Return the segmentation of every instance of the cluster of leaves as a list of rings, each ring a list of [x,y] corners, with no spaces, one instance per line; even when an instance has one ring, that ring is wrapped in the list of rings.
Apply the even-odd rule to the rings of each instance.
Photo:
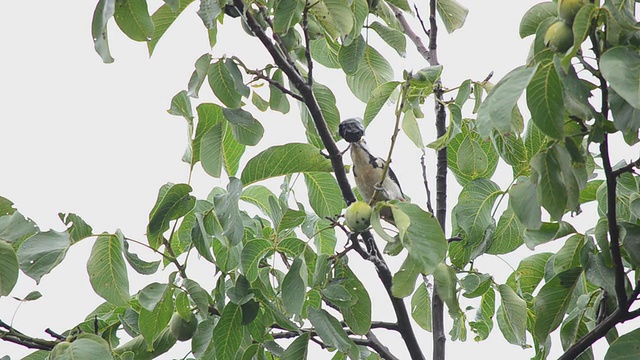
[[[198,162],[210,176],[229,178],[227,189],[214,188],[206,199],[196,199],[189,184],[167,184],[160,189],[157,200],[149,215],[146,243],[126,237],[122,232],[96,234],[77,214],[60,215],[68,230],[41,232],[34,223],[15,210],[9,200],[2,198],[0,218],[0,296],[8,295],[14,287],[20,270],[37,282],[63,260],[70,245],[87,238],[96,239],[86,266],[95,293],[107,300],[49,349],[35,352],[28,359],[79,357],[83,354],[98,359],[142,359],[158,357],[181,340],[191,339],[191,353],[197,358],[270,358],[297,359],[305,357],[310,340],[337,353],[335,358],[378,358],[379,344],[367,336],[372,326],[370,295],[348,265],[346,252],[336,253],[336,223],[327,219],[340,214],[346,204],[331,162],[319,152],[327,146],[318,131],[313,112],[290,77],[287,85],[283,69],[270,63],[260,70],[251,70],[237,57],[216,59],[205,53],[197,61],[187,89],[172,98],[169,113],[185,118],[189,129],[188,147],[183,159],[192,171]],[[248,15],[239,19],[248,35],[258,35],[251,25],[272,29],[277,49],[286,56],[295,71],[311,79],[312,62],[343,70],[353,95],[368,103],[365,121],[369,124],[401,82],[393,81],[393,71],[387,60],[363,39],[362,32],[371,29],[403,56],[407,42],[393,11],[410,12],[407,1],[319,1],[312,4],[301,1],[277,1],[266,4],[201,0],[198,12],[214,45],[221,22],[247,11]],[[394,212],[405,215],[400,237],[390,238],[389,252],[398,255],[403,248],[408,250],[403,268],[394,278],[394,292],[402,296],[412,295],[418,274],[434,273],[444,259],[448,246],[436,218],[415,205],[399,203]],[[106,63],[112,61],[107,39],[107,23],[113,16],[119,28],[133,40],[146,42],[150,53],[170,25],[192,1],[167,1],[150,16],[146,0],[99,0],[95,11],[92,30],[96,50]],[[298,100],[309,143],[289,143],[265,149],[239,169],[246,146],[258,145],[265,130],[260,122],[245,107],[248,98],[257,110],[290,111],[289,97]],[[428,68],[405,81],[411,93],[407,100],[405,126],[417,127],[415,117],[424,98],[431,94],[442,68]],[[340,118],[333,93],[328,87],[313,81],[311,91],[334,140]],[[129,293],[129,268],[143,275],[155,274],[160,265],[176,267],[164,283],[153,282],[134,294]],[[195,252],[218,270],[210,284],[200,284],[188,277],[188,255]],[[429,328],[428,294],[424,285],[414,295],[414,317],[422,327]],[[446,25],[452,30],[461,25],[459,15],[466,13],[454,0],[440,2],[438,10],[447,14]],[[289,196],[297,173],[304,176],[310,209]],[[206,81],[220,103],[191,104]],[[147,262],[128,249],[142,244],[162,259]],[[255,182],[285,176],[280,195]],[[263,87],[246,85],[261,81],[269,83],[269,98],[258,94]],[[286,349],[275,340],[296,338]],[[10,328],[2,336],[21,335]],[[124,333],[133,339],[122,343]],[[190,325],[195,314],[197,326]]]
[[[448,146],[449,167],[463,188],[452,211],[453,233],[461,234],[463,241],[451,244],[448,256],[456,269],[468,268],[469,273],[457,279],[451,275],[452,283],[460,285],[458,293],[467,298],[481,298],[474,320],[468,323],[477,341],[486,338],[493,327],[494,315],[506,340],[522,347],[530,347],[526,332],[531,335],[537,359],[546,359],[551,345],[549,335],[559,327],[563,350],[568,350],[617,311],[631,318],[638,315],[627,312],[637,293],[638,253],[636,200],[639,194],[638,179],[631,170],[635,163],[610,165],[608,136],[620,132],[629,146],[638,142],[640,77],[636,35],[640,29],[634,16],[634,1],[583,2],[572,23],[573,43],[564,53],[556,53],[545,44],[547,29],[557,21],[557,2],[544,2],[536,5],[525,14],[521,22],[520,36],[534,36],[528,63],[513,70],[496,84],[475,83],[472,90],[469,81],[462,84],[449,107],[453,126],[464,101],[473,94],[475,119],[466,119],[433,146]],[[530,248],[561,238],[564,243],[557,253],[538,253],[522,260],[505,284],[494,284],[492,277],[473,268],[472,260],[483,254],[506,254],[525,244]],[[596,200],[598,221],[595,227],[581,233],[563,219],[568,213],[580,214],[582,205]],[[623,353],[633,351],[629,343],[638,337],[637,330],[621,337],[614,331],[607,335],[611,345],[606,359],[616,359]],[[453,293],[447,303],[454,321],[453,338],[466,338],[464,316]],[[491,180],[500,159],[513,168],[513,180],[505,190]],[[532,117],[525,126],[517,102],[526,90],[526,105]],[[591,341],[573,355],[583,359],[593,358]],[[590,144],[597,144],[599,151],[596,155],[589,152]],[[500,304],[495,312],[496,292],[500,294]],[[602,167],[595,164],[594,157],[602,157]],[[595,62],[587,56],[590,45]]]

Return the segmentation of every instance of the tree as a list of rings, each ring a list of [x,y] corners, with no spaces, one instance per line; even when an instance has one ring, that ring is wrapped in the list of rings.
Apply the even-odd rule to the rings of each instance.
[[[190,339],[194,357],[304,358],[311,342],[335,354],[334,358],[397,358],[371,329],[384,329],[400,333],[412,358],[425,358],[412,327],[417,325],[434,331],[434,359],[444,359],[443,302],[452,320],[451,340],[466,340],[468,327],[479,341],[488,337],[496,322],[505,339],[514,345],[535,347],[535,358],[547,358],[551,333],[559,333],[565,359],[593,358],[590,346],[604,335],[610,343],[606,359],[616,359],[634,351],[637,329],[619,337],[615,325],[636,318],[640,312],[631,308],[640,291],[636,273],[638,258],[637,162],[612,164],[609,138],[621,135],[629,146],[638,142],[639,74],[634,1],[540,3],[523,15],[519,36],[534,38],[528,63],[513,70],[493,86],[488,78],[446,87],[437,57],[438,16],[450,33],[463,25],[467,11],[454,0],[430,1],[425,36],[415,32],[407,20],[413,10],[405,1],[340,1],[255,3],[202,1],[198,12],[214,47],[222,21],[241,21],[247,36],[255,36],[272,57],[255,69],[248,58],[201,56],[187,88],[172,99],[170,112],[187,120],[190,144],[183,158],[193,172],[198,162],[210,176],[226,179],[226,188],[214,188],[206,198],[197,198],[190,184],[165,184],[150,212],[146,241],[129,238],[120,231],[97,233],[77,214],[60,214],[67,231],[42,231],[3,198],[0,207],[0,295],[10,295],[20,271],[37,281],[62,261],[70,246],[80,241],[94,241],[87,267],[93,288],[106,302],[86,317],[86,321],[49,341],[28,336],[0,321],[0,339],[40,350],[28,358],[87,356],[102,358],[154,358],[185,339]],[[421,149],[436,149],[438,158],[435,211],[431,210],[427,169],[423,162],[427,210],[407,201],[375,205],[371,231],[350,232],[336,215],[355,199],[336,140],[340,116],[330,84],[322,84],[312,75],[319,65],[341,69],[354,96],[368,104],[362,119],[368,126],[389,100],[395,104],[395,123],[388,163],[401,130]],[[107,42],[106,24],[113,16],[120,30],[133,40],[146,42],[150,53],[175,19],[192,1],[167,1],[150,16],[146,1],[100,0],[97,5],[92,30],[97,51],[105,62],[112,61]],[[259,111],[290,112],[293,99],[299,105],[307,142],[266,147],[241,166],[246,146],[259,146],[264,129],[254,115]],[[525,243],[530,249],[554,240],[563,244],[557,252],[540,252],[525,258],[503,284],[474,265],[474,260],[489,254],[508,254]],[[371,262],[388,294],[398,321],[381,322],[371,318],[372,299],[347,260],[359,257]],[[429,65],[398,78],[377,48],[385,44],[366,41],[373,32],[398,53],[404,53],[408,37]],[[128,267],[142,274],[157,272],[160,265],[175,269],[164,283],[150,283],[137,294],[129,294]],[[217,267],[209,293],[188,272],[196,254]],[[452,229],[448,243],[445,236],[447,168],[463,188],[450,214]],[[581,205],[596,201],[596,227],[580,233],[565,217],[581,212]],[[428,126],[424,103],[434,98],[438,141],[425,145],[417,129]],[[514,181],[503,186],[494,181],[498,163],[511,167]],[[206,81],[219,103],[192,103]],[[377,216],[383,207],[392,208],[396,226],[390,232]],[[158,259],[146,262],[129,249],[135,244],[153,250]],[[304,201],[292,194],[297,174],[302,174],[308,194]],[[284,178],[279,195],[257,182],[276,177]],[[525,123],[518,101],[524,92],[531,119]],[[404,262],[395,274],[385,263],[393,255]],[[461,298],[469,298],[476,311],[461,310]],[[383,256],[373,237],[387,240]],[[337,238],[350,239],[346,249],[336,248]],[[434,294],[426,275],[433,275]],[[408,310],[404,297],[412,297]],[[33,292],[24,301],[39,297]]]

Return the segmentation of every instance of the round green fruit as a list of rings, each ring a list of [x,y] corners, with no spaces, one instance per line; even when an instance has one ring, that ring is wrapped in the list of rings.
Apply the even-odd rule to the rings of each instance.
[[[560,53],[565,53],[573,44],[573,32],[571,27],[563,21],[557,21],[550,26],[545,34],[544,42],[552,51]]]
[[[563,20],[569,24],[571,24],[579,10],[585,5],[584,0],[558,0],[558,17]]]
[[[346,210],[345,215],[345,222],[348,227],[353,231],[362,231],[369,227],[372,211],[372,207],[368,203],[361,201],[356,201],[349,205]]]
[[[170,330],[173,335],[180,341],[185,341],[191,339],[195,333],[197,329],[198,321],[195,315],[193,313],[188,321],[187,321],[182,318],[178,313],[173,313],[170,323]]]

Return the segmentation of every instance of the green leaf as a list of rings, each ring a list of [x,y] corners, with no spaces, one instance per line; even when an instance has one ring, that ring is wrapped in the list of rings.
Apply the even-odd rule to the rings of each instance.
[[[229,122],[234,137],[240,144],[252,146],[256,145],[261,139],[264,133],[264,129],[260,122],[255,119],[252,114],[242,109],[232,109],[222,108],[222,111],[225,117]]]
[[[391,81],[393,77],[393,69],[386,59],[380,53],[368,45],[365,51],[364,58],[359,65],[355,74],[347,76],[347,84],[355,96],[363,102],[368,102],[374,90],[384,83]]]
[[[276,2],[274,10],[273,24],[275,33],[284,34],[302,18],[302,13],[304,6],[304,2],[297,0],[290,1],[288,0],[281,0]]]
[[[213,330],[213,335],[212,340],[215,345],[215,358],[221,360],[233,360],[238,352],[242,343],[243,336],[242,317],[242,312],[241,307],[231,302],[225,306],[220,319]]]
[[[154,24],[148,11],[147,0],[115,0],[115,7],[114,18],[119,28],[131,39],[135,41],[150,41],[155,29]]]
[[[196,282],[190,279],[184,279],[183,285],[189,295],[198,308],[201,313],[207,313],[209,310],[209,306],[212,302],[210,297],[206,290],[205,290]]]
[[[186,215],[195,205],[195,198],[189,194],[192,190],[191,186],[184,184],[175,184],[167,183],[160,189],[156,203],[149,216],[149,223],[147,227],[147,237],[151,247],[158,249],[162,242],[164,232],[168,230],[170,222]]]
[[[430,213],[423,210],[417,205],[405,202],[399,202],[394,204],[405,214],[410,218],[410,225],[407,230],[406,235],[401,240],[403,245],[407,250],[412,259],[420,266],[420,269],[423,274],[429,274],[433,272],[438,264],[445,260],[448,245],[441,227],[435,217]]]
[[[524,347],[526,344],[526,338],[525,334],[527,327],[527,303],[515,293],[512,288],[502,283],[498,288],[501,298],[501,304],[498,309],[497,316],[498,325],[506,340],[512,344]]]
[[[297,257],[293,262],[289,270],[284,277],[282,284],[282,297],[287,300],[284,303],[284,307],[288,313],[298,315],[302,314],[302,311],[305,299],[307,278],[308,278],[306,265],[302,257]]]
[[[609,94],[609,99],[615,127],[624,133],[629,133],[634,140],[634,142],[626,141],[631,145],[636,142],[638,137],[637,133],[640,128],[640,109],[637,109],[632,106],[614,91],[610,89]]]
[[[9,295],[17,282],[19,273],[19,267],[18,258],[12,246],[7,242],[0,240],[0,296],[4,296]]]
[[[81,217],[75,214],[71,213],[68,214],[60,213],[58,215],[61,220],[68,228],[69,235],[73,244],[83,239],[91,236],[93,231],[92,227],[87,224]]]
[[[316,214],[320,217],[335,216],[340,214],[345,205],[341,191],[335,179],[330,173],[322,172],[309,172],[304,174],[309,197],[309,202]]]
[[[189,97],[198,98],[199,94],[199,91],[205,80],[208,72],[209,65],[211,61],[211,54],[206,53],[196,60],[195,65],[195,69],[190,78],[188,85],[188,90],[186,94]],[[188,113],[191,114],[191,106],[188,107]],[[173,107],[173,101],[172,103],[172,109]]]
[[[539,25],[545,20],[551,18],[556,18],[557,14],[557,3],[549,1],[536,4],[527,11],[522,18],[519,27],[519,34],[522,39],[530,35],[534,35]]]
[[[417,277],[420,275],[420,269],[419,264],[416,263],[411,256],[407,256],[397,272],[393,275],[392,284],[392,295],[398,298],[403,298],[412,294],[414,290]]]
[[[506,282],[506,284],[523,296],[527,294],[531,295],[544,277],[544,273],[546,264],[553,254],[551,253],[541,253],[532,255],[521,260],[517,268],[509,277]]]
[[[26,218],[17,211],[7,215],[0,216],[0,240],[13,244],[14,248],[18,247],[24,240],[38,233],[40,228],[31,220]]]
[[[342,37],[342,44],[347,46],[351,44],[354,40],[360,37],[362,30],[369,13],[369,5],[367,0],[356,0],[352,1],[351,0],[350,9],[353,15],[353,26],[349,34]]]
[[[138,325],[140,332],[144,338],[149,348],[153,348],[154,342],[169,323],[174,310],[173,301],[173,292],[168,288],[158,295],[163,295],[158,299],[153,299],[157,301],[154,307],[150,310],[143,306],[140,310]]]
[[[487,230],[492,228],[496,225],[492,215],[493,206],[497,198],[503,193],[498,185],[487,179],[477,179],[468,183],[459,194],[458,203],[453,212],[457,224],[466,234],[464,243],[465,253],[469,253],[470,259],[474,259],[485,252],[491,244],[486,234]]]
[[[216,25],[216,20],[222,12],[222,8],[218,0],[200,0],[200,6],[197,12],[198,15],[207,29],[215,29]]]
[[[141,307],[149,311],[153,311],[156,306],[165,296],[168,286],[167,284],[162,284],[154,282],[144,287],[139,293],[138,298]]]
[[[269,199],[272,198],[276,199],[277,198],[273,192],[266,187],[261,185],[253,185],[244,188],[241,195],[240,200],[250,203],[254,205],[260,209],[265,215],[271,217],[272,215],[269,205]]]
[[[242,189],[242,184],[237,178],[231,178],[227,186],[226,192],[220,193],[213,196],[214,208],[215,214],[223,230],[224,240],[222,244],[234,246],[240,243],[244,236],[244,228],[238,204]]]
[[[288,113],[290,109],[290,105],[286,95],[278,88],[270,83],[269,87],[270,93],[269,102],[269,106],[274,110],[280,112],[284,114]],[[273,73],[272,80],[284,86],[283,74],[281,69],[278,69]]]
[[[455,0],[438,0],[437,3],[437,10],[440,18],[443,22],[448,33],[451,33],[456,30],[460,28],[464,25],[468,13],[468,9],[460,4]]]
[[[337,134],[340,121],[340,115],[339,110],[336,105],[336,100],[335,96],[329,87],[321,84],[316,81],[313,86],[313,92],[315,96],[329,130],[333,135]],[[313,126],[315,132],[318,133],[315,129],[315,123]],[[311,130],[307,126],[307,131]],[[324,147],[324,143],[320,146]]]
[[[562,177],[561,168],[554,152],[548,151],[543,151],[534,156],[531,161],[531,168],[537,172],[538,176],[537,192],[540,203],[549,213],[552,220],[560,220],[565,211],[567,204],[568,196],[566,187]]]
[[[501,133],[512,132],[511,117],[512,111],[525,88],[527,87],[536,72],[537,66],[529,67],[520,66],[510,72],[497,83],[479,107],[476,121],[479,134],[483,138],[488,138],[491,134],[491,130],[495,129]]]
[[[81,334],[77,339],[70,343],[68,342],[60,342],[52,351],[50,357],[57,360],[92,359],[97,360],[113,360],[109,345],[106,341],[97,335],[89,334]]]
[[[289,143],[284,145],[270,147],[249,160],[242,173],[241,178],[243,184],[247,185],[255,182],[273,177],[301,172],[329,172],[333,171],[330,161],[321,154],[319,149],[309,144],[297,143]]]
[[[527,103],[532,116],[532,120],[543,133],[551,138],[562,139],[564,135],[564,105],[562,84],[553,63],[549,63],[544,65],[539,66],[535,74],[531,79],[527,88]]]
[[[116,0],[99,0],[94,11],[91,28],[92,28],[92,36],[94,43],[94,49],[101,57],[104,63],[112,63],[114,60],[110,53],[108,42],[107,26],[110,19],[114,16]]]
[[[350,33],[354,25],[354,19],[349,4],[346,0],[319,0],[314,6],[310,7],[310,13],[313,14],[318,22],[333,39]]]
[[[72,245],[68,232],[59,232],[52,230],[45,232],[39,232],[22,242],[17,252],[20,268],[25,274],[39,283],[41,278],[48,273],[63,260],[69,247]]]
[[[572,268],[556,275],[543,286],[535,299],[534,306],[534,313],[536,317],[534,328],[534,335],[540,342],[544,342],[548,335],[559,326],[571,301],[573,290],[579,277],[582,273],[582,268]]]
[[[296,338],[289,346],[280,357],[281,360],[298,360],[307,358],[308,350],[308,346],[310,337],[310,333],[306,332]]]
[[[491,245],[486,252],[489,254],[497,255],[510,253],[515,250],[523,244],[523,233],[525,229],[516,216],[512,209],[508,207],[501,216],[496,227]]]
[[[635,329],[621,336],[612,342],[603,360],[623,360],[630,359],[636,354],[640,353],[640,329]]]
[[[459,184],[464,185],[473,180],[479,178],[490,178],[495,171],[499,158],[498,154],[490,142],[483,140],[470,126],[469,122],[464,122],[460,133],[454,136],[449,142],[447,156],[449,167],[454,174]],[[477,172],[480,168],[462,159],[464,154],[468,155],[472,154],[480,158],[486,157],[487,166],[481,166],[485,169],[482,173]],[[459,161],[466,167],[467,171],[474,169],[469,172],[465,172],[460,169],[458,165]],[[485,155],[474,154],[475,151],[481,151]],[[460,154],[461,148],[463,153]]]
[[[488,288],[486,292],[482,296],[480,306],[476,312],[475,321],[469,322],[471,328],[477,335],[474,339],[475,341],[479,341],[487,339],[493,327],[493,320],[495,312],[495,292],[493,288]]]
[[[391,95],[401,82],[397,81],[391,81],[382,84],[373,90],[369,99],[366,106],[364,116],[362,123],[366,128],[377,115],[382,108],[388,101]]]
[[[405,112],[402,121],[402,130],[416,146],[421,149],[425,147],[424,143],[419,126],[416,120],[415,115],[413,111]]]
[[[371,299],[365,287],[346,264],[341,263],[335,267],[335,276],[342,279],[342,284],[355,301],[352,305],[339,307],[345,322],[354,333],[354,334],[363,335],[369,332],[371,326],[372,308]]]
[[[208,72],[208,81],[212,90],[216,96],[226,107],[234,109],[239,108],[241,105],[242,96],[236,89],[235,81],[228,67],[225,65],[224,60],[219,60],[210,64]]]
[[[129,290],[129,283],[126,266],[123,255],[123,240],[117,236],[109,235],[101,235],[96,240],[91,251],[91,254],[87,262],[87,268],[90,282],[95,292],[104,299],[113,304],[119,306],[127,306],[130,299]]]
[[[268,251],[273,250],[270,242],[264,239],[255,239],[248,242],[243,248],[241,256],[241,262],[243,273],[249,282],[254,282],[258,277],[258,265]]]
[[[359,350],[353,341],[349,338],[336,318],[324,310],[311,307],[307,307],[307,311],[309,320],[314,327],[317,333],[326,344],[335,348],[339,351],[348,354],[351,359],[358,359]]]
[[[554,273],[558,273],[580,265],[581,260],[580,258],[583,247],[585,243],[585,236],[578,234],[576,234],[566,239],[564,244],[554,257],[553,262],[553,269]]]
[[[636,109],[640,109],[640,55],[636,50],[629,47],[619,46],[608,50],[601,56],[600,63],[600,69],[604,78],[608,81],[615,92],[627,102]]]
[[[152,16],[152,20],[155,26],[155,30],[151,39],[147,44],[150,57],[152,55],[159,40],[187,6],[191,4],[194,0],[179,0],[179,7],[173,9],[166,3],[157,9]]]
[[[336,42],[327,36],[321,38],[310,42],[310,51],[313,59],[317,61],[320,64],[328,68],[335,69],[342,68],[338,60],[338,54],[340,49],[340,45]]]
[[[581,205],[596,200],[596,192],[599,187],[603,184],[604,180],[593,180],[588,182],[586,186],[580,193],[579,201]]]
[[[338,60],[343,70],[347,75],[351,75],[355,74],[357,70],[360,63],[364,57],[365,52],[367,45],[362,35],[361,35],[356,38],[347,46],[344,45],[340,47],[340,50],[338,54]]]
[[[509,191],[509,205],[520,222],[523,225],[528,229],[538,229],[542,225],[540,204],[538,199],[537,186],[528,178],[521,176]]]
[[[459,171],[467,177],[474,179],[478,179],[480,175],[486,172],[489,166],[487,154],[483,150],[479,142],[467,136],[459,145],[457,153],[457,167]]]
[[[549,222],[543,222],[539,228],[535,230],[531,229],[525,229],[524,236],[524,240],[527,247],[532,250],[537,246],[576,232],[575,228],[570,224],[563,221],[551,223]]]
[[[459,319],[462,315],[457,296],[456,297],[457,280],[454,268],[443,263],[439,263],[433,274],[436,289],[438,289],[438,294],[442,300],[447,306],[449,314],[453,319]]]
[[[223,160],[222,145],[226,127],[224,123],[217,123],[200,138],[200,153],[199,157],[203,168],[209,175],[215,178],[220,178],[222,169]]]
[[[406,57],[406,39],[405,34],[395,29],[386,26],[376,21],[374,21],[368,26],[372,29],[390,46],[402,57]]]
[[[431,297],[424,283],[421,283],[416,290],[413,295],[411,299],[411,314],[414,321],[422,328],[427,331],[431,331],[432,327],[431,304]]]

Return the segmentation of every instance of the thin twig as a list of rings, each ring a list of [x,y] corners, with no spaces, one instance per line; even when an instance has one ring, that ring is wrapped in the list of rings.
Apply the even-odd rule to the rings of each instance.
[[[308,12],[311,4],[307,1],[304,8],[302,20],[303,28],[303,32],[305,43],[305,55],[307,63],[307,68],[308,72],[307,77],[307,84],[311,87],[313,87],[313,62],[311,57],[310,44],[310,38],[308,26]]]
[[[426,192],[426,205],[428,210],[431,214],[435,214],[432,206],[431,197],[431,193],[428,181],[426,164],[425,159],[426,154],[423,148],[422,151],[421,162],[423,181]]]

